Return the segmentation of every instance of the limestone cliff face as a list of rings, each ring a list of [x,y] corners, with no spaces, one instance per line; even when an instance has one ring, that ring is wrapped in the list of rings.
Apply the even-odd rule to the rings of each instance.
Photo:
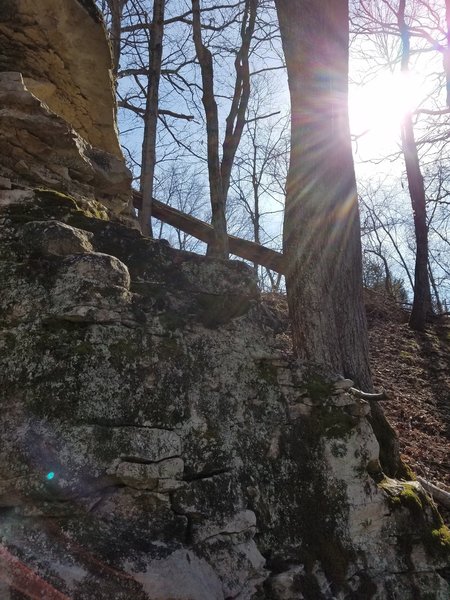
[[[239,262],[216,261],[171,249],[163,242],[149,240],[119,218],[130,194],[128,172],[115,154],[89,144],[69,120],[56,114],[27,88],[20,73],[0,74],[0,142],[7,151],[0,153],[0,599],[41,598],[52,600],[226,600],[337,600],[358,599],[446,600],[449,596],[448,531],[418,482],[385,478],[378,463],[379,447],[368,420],[369,406],[349,393],[349,382],[298,363],[283,351],[275,317],[261,304],[251,270]]]
[[[108,211],[109,216],[131,218],[131,175],[124,163],[118,140],[115,118],[116,110],[111,72],[111,54],[101,19],[93,0],[2,0],[0,8],[0,176],[12,181],[13,186],[33,185],[70,193],[81,201],[100,202],[99,210]]]
[[[70,193],[81,202],[90,202],[92,207],[97,206],[97,210],[111,216],[131,216],[130,205],[131,201],[130,174],[121,158],[91,145],[73,129],[71,124],[54,113],[26,88],[21,72],[5,72],[0,74],[0,176],[11,182],[11,186],[16,190],[13,195],[20,195],[23,187],[36,186]]]
[[[121,153],[115,127],[115,106],[113,86],[111,75],[111,53],[101,22],[100,16],[92,0],[2,0],[0,7],[0,71],[21,72],[27,89],[48,106],[51,111],[71,124],[80,136],[93,146],[120,157]]]

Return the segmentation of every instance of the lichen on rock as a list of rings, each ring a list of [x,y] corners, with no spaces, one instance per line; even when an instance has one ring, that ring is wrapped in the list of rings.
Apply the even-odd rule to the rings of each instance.
[[[53,598],[165,600],[194,600],[384,599],[388,598],[448,600],[448,533],[419,483],[385,478],[380,466],[378,444],[369,421],[369,404],[349,393],[347,380],[298,362],[283,350],[264,315],[253,271],[242,263],[219,261],[171,249],[167,243],[142,237],[131,221],[120,219],[130,194],[130,179],[120,157],[88,143],[83,133],[27,91],[22,75],[7,74],[0,95],[5,107],[0,123],[4,153],[0,159],[0,401],[2,417],[0,423],[1,597],[10,600],[21,594]],[[94,3],[64,0],[64,7],[87,16],[73,23],[78,35],[102,26],[83,9]],[[30,151],[27,140],[36,134],[45,150],[58,134],[63,140],[42,156]],[[0,6],[6,27],[10,27],[12,1]],[[17,0],[23,24],[31,4]],[[46,0],[44,14],[55,3]]]
[[[264,323],[252,271],[239,263],[226,263],[175,251],[164,243],[142,238],[137,231],[81,210],[78,202],[62,195],[33,191],[24,201],[5,189],[0,214],[3,230],[0,269],[4,292],[0,302],[0,398],[2,405],[2,432],[0,501],[3,507],[3,543],[47,584],[65,594],[89,600],[113,597],[158,598],[307,598],[387,597],[393,590],[407,600],[432,587],[436,598],[446,598],[449,587],[442,575],[447,553],[446,533],[419,484],[376,478],[379,474],[378,445],[368,420],[368,405],[326,374],[298,364],[288,355],[280,355],[275,334]],[[204,317],[214,289],[218,299],[214,321]],[[420,500],[413,504],[406,495],[411,488]],[[105,581],[106,567],[115,573]]]

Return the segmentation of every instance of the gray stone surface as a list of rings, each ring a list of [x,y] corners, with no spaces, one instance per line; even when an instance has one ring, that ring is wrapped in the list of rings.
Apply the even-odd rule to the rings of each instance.
[[[32,191],[18,201],[14,190],[4,190],[0,207],[1,238],[0,247],[0,407],[0,494],[2,547],[38,578],[50,599],[57,593],[80,600],[125,599],[307,599],[387,598],[447,600],[449,592],[442,522],[419,483],[386,479],[377,466],[379,447],[368,422],[369,404],[347,393],[347,382],[334,384],[338,377],[324,375],[286,355],[258,296],[252,272],[240,263],[216,261],[170,249],[166,244],[142,238],[138,232],[117,223],[93,218],[89,208],[62,194]],[[0,553],[0,567],[6,574],[5,598],[18,583],[18,574]]]
[[[252,270],[240,262],[216,261],[171,249],[167,244],[141,237],[130,212],[130,174],[122,162],[114,129],[109,53],[93,0],[9,0],[0,4],[0,70],[0,117],[0,600],[131,600],[449,600],[448,532],[420,483],[386,478],[380,469],[378,444],[369,422],[370,404],[349,394],[350,381],[297,362],[285,352],[284,334],[278,335],[270,309],[262,306]],[[89,69],[97,47],[100,73]],[[79,40],[87,41],[80,54]]]

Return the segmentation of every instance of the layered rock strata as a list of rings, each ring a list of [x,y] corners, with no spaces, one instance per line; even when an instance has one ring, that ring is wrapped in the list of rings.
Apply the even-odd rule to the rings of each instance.
[[[93,0],[1,0],[0,14],[0,176],[10,180],[13,187],[26,185],[42,187],[69,193],[79,200],[100,201],[99,211],[107,211],[110,217],[125,219],[131,224],[134,216],[131,206],[131,175],[124,162],[117,135],[115,94],[111,71],[112,65],[111,52],[101,17]]]
[[[0,7],[0,71],[22,73],[27,89],[49,107],[51,111],[67,122],[91,145],[121,158],[115,123],[116,108],[111,70],[111,54],[99,13],[93,0],[2,0]]]
[[[131,176],[122,158],[90,144],[75,130],[71,124],[53,112],[26,88],[21,72],[1,72],[0,77],[0,177],[9,182],[11,187],[18,190],[28,186],[38,186],[68,193],[82,201],[90,201],[93,207],[97,202],[97,210],[113,217],[131,217]]]

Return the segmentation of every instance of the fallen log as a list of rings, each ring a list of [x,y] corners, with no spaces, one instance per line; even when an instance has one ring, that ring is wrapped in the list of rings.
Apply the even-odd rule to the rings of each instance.
[[[194,237],[207,244],[212,241],[214,234],[214,230],[212,226],[194,217],[188,215],[153,198],[152,205],[152,216]],[[280,253],[253,242],[230,235],[228,236],[230,253],[252,262],[263,266],[279,273],[285,274],[285,257]],[[133,190],[133,202],[134,208],[140,209],[142,205],[142,197],[141,193]]]

